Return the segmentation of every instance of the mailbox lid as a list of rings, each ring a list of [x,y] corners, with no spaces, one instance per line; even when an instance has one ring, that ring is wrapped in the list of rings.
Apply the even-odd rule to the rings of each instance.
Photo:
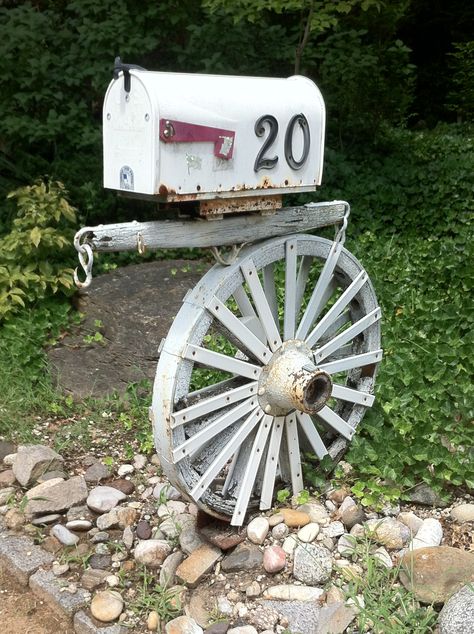
[[[305,77],[295,76],[285,79],[170,73],[131,70],[130,92],[126,93],[122,76],[111,82],[104,104],[104,186],[116,189],[126,189],[137,194],[156,195],[168,200],[178,200],[270,194],[314,190],[321,181],[324,145],[325,110],[321,93],[313,82]]]

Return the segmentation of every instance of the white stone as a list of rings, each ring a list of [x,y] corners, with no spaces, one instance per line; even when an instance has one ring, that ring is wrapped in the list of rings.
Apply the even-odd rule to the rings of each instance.
[[[118,592],[109,590],[97,593],[93,598],[91,604],[91,611],[93,616],[100,621],[105,622],[111,622],[118,618],[123,609],[123,600],[121,596]]]
[[[343,512],[349,508],[356,505],[356,503],[352,497],[350,496],[346,496],[348,497],[345,497],[339,508],[339,513],[342,515]]]
[[[76,545],[79,541],[79,536],[75,535],[64,526],[59,523],[51,528],[50,534],[57,538],[63,545],[68,546],[72,546]]]
[[[263,517],[257,517],[252,520],[248,525],[247,530],[247,538],[253,543],[258,545],[263,544],[267,535],[269,531],[269,523],[267,518]]]
[[[133,473],[135,469],[133,465],[131,464],[123,464],[118,468],[117,472],[119,476],[120,477],[124,477]]]
[[[285,525],[287,524],[281,523],[279,523],[273,527],[271,533],[273,538],[277,540],[283,539],[288,536],[289,531],[289,527]]]
[[[451,511],[451,516],[455,521],[459,523],[468,522],[474,522],[474,504],[465,503],[453,508]]]
[[[134,556],[138,562],[151,567],[156,568],[160,566],[171,551],[171,547],[166,541],[150,539],[139,542],[135,549]]]
[[[93,523],[88,520],[73,520],[71,521],[66,523],[66,528],[73,531],[80,531],[78,532],[86,531],[90,530],[92,528],[92,524]]]
[[[393,563],[391,558],[389,554],[385,548],[381,547],[380,547],[375,551],[374,555],[374,559],[375,557],[384,567],[389,569],[393,568]]]
[[[248,625],[246,626],[241,626],[230,629],[227,632],[227,634],[258,634],[256,628],[252,626]]]
[[[298,530],[297,535],[298,539],[303,542],[309,543],[315,540],[320,530],[319,524],[315,523],[316,522],[311,522]]]
[[[296,601],[318,601],[324,593],[324,589],[316,587],[301,585],[282,584],[267,588],[263,595],[265,599]]]
[[[106,529],[114,528],[118,526],[118,515],[116,509],[112,509],[112,510],[99,516],[96,521],[97,528],[101,531],[108,530]]]
[[[109,575],[105,580],[108,586],[111,587],[117,587],[120,583],[120,578],[116,575]]]
[[[295,549],[298,545],[299,543],[295,535],[289,535],[284,541],[282,545],[283,550],[289,555],[293,554],[293,553]]]
[[[147,459],[145,455],[140,454],[136,454],[133,460],[133,464],[134,468],[138,471],[140,471],[145,468],[145,467],[147,463]]]
[[[106,486],[99,486],[92,489],[90,492],[86,502],[88,507],[92,510],[98,513],[106,513],[113,509],[120,502],[126,499],[127,497],[124,493],[112,487]]]
[[[411,532],[414,537],[418,531],[421,527],[423,520],[417,516],[412,512],[403,512],[398,515],[397,520],[401,522],[407,526]]]
[[[7,454],[3,459],[3,463],[8,466],[13,466],[15,462],[17,455],[17,453],[13,453],[11,454]]]
[[[333,521],[328,526],[323,528],[322,531],[324,535],[333,538],[341,536],[345,533],[345,529],[343,523],[339,521]]]
[[[232,615],[233,611],[233,607],[229,600],[224,596],[221,596],[217,597],[217,608],[219,613],[228,616]]]
[[[197,624],[195,620],[189,617],[185,616],[181,616],[172,620],[167,623],[165,628],[166,634],[203,634],[203,629]]]
[[[423,522],[414,539],[410,542],[409,547],[410,550],[414,550],[427,547],[439,546],[442,540],[443,534],[442,526],[438,519],[430,518],[426,518]]]
[[[337,545],[337,549],[340,554],[344,556],[349,556],[355,554],[356,550],[356,537],[346,533],[339,537]]]
[[[307,513],[309,515],[311,522],[315,522],[319,524],[323,524],[327,520],[329,519],[329,514],[325,507],[321,504],[314,502],[309,502],[300,506],[299,506],[297,510]]]
[[[186,509],[186,505],[184,502],[175,500],[169,500],[164,504],[160,504],[157,511],[158,518],[163,518],[174,515],[185,513]]]
[[[126,548],[129,550],[133,547],[134,539],[134,534],[132,529],[130,526],[126,526],[123,532],[122,539],[122,540]]]
[[[153,496],[157,499],[161,501],[174,500],[179,500],[181,497],[181,493],[174,487],[170,483],[162,482],[155,485],[153,492]]]

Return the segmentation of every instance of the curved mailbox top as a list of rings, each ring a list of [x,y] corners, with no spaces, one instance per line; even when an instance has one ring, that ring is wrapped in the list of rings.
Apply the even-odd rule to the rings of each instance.
[[[103,112],[104,187],[144,196],[154,196],[170,201],[223,198],[314,190],[321,180],[323,159],[325,118],[324,102],[317,86],[309,79],[299,76],[282,79],[155,72],[131,69],[127,78],[122,72],[111,82],[105,97]]]

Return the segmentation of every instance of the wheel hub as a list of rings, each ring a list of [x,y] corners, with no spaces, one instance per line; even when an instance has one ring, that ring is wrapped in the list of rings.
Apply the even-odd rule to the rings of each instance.
[[[316,368],[313,362],[312,352],[308,345],[299,340],[287,340],[282,345],[273,355],[269,362],[262,370],[259,381],[258,394],[259,402],[263,410],[268,414],[276,416],[283,416],[296,409],[313,415],[325,406],[332,393],[332,381],[329,374]]]

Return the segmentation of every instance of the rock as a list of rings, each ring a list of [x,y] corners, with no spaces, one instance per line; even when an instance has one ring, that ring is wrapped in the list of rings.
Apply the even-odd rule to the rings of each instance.
[[[271,533],[273,538],[278,540],[283,539],[288,536],[289,531],[289,527],[285,524],[283,523],[279,523],[273,527]]]
[[[86,482],[92,484],[96,484],[102,480],[109,478],[111,474],[109,468],[101,462],[95,462],[89,467],[84,474],[84,478]]]
[[[253,543],[258,545],[263,544],[267,535],[269,531],[269,523],[267,518],[263,517],[256,517],[248,524],[247,529],[247,538]]]
[[[348,496],[344,498],[344,499],[340,505],[338,511],[339,515],[341,515],[347,510],[352,507],[356,506],[356,503],[353,498],[349,495]]]
[[[16,459],[17,455],[16,453],[11,453],[13,454],[7,454],[3,459],[3,463],[7,466],[13,466],[14,463]]]
[[[50,535],[42,542],[42,549],[50,553],[56,553],[62,549],[62,546],[60,542],[54,537]]]
[[[66,517],[68,522],[76,520],[85,520],[92,521],[93,517],[92,513],[89,508],[85,505],[80,505],[78,506],[74,506],[70,508],[67,512]]]
[[[356,524],[362,524],[366,519],[366,515],[362,507],[358,505],[352,505],[347,508],[343,511],[341,515],[341,519],[345,527],[349,530]]]
[[[89,494],[86,502],[88,507],[92,510],[98,513],[106,513],[116,507],[118,503],[124,500],[127,496],[116,488],[109,486],[99,486],[92,489]]]
[[[204,542],[200,535],[196,531],[194,524],[187,523],[182,529],[178,537],[180,546],[185,553],[189,555],[201,546],[202,546]]]
[[[52,524],[56,522],[61,519],[62,516],[59,514],[49,514],[47,515],[38,517],[34,519],[33,519],[31,523],[35,526],[44,526]]]
[[[131,480],[121,479],[117,479],[109,483],[109,486],[116,489],[121,492],[127,496],[132,494],[135,490],[135,485]]]
[[[168,483],[158,483],[155,487],[153,491],[153,496],[162,502],[166,502],[168,500],[178,500],[182,497],[180,492],[174,487]]]
[[[147,618],[147,629],[150,631],[158,631],[159,627],[160,627],[161,621],[159,615],[156,611],[152,610],[149,614]]]
[[[445,604],[440,613],[438,622],[440,634],[468,634],[474,631],[474,589],[472,585],[466,585],[456,592]]]
[[[58,562],[54,562],[52,566],[52,571],[55,576],[61,576],[69,571],[69,564],[65,563],[66,564],[59,564]]]
[[[108,575],[105,580],[108,586],[111,587],[116,587],[121,584],[120,583],[120,578],[116,575]]]
[[[266,603],[260,603],[255,605],[251,611],[248,611],[244,618],[248,623],[256,628],[260,631],[273,630],[280,618],[279,612]]]
[[[77,544],[79,540],[79,537],[75,535],[64,526],[60,524],[57,524],[51,528],[51,534],[59,540],[63,545],[68,546],[73,546]]]
[[[9,503],[15,499],[15,495],[16,491],[14,487],[8,487],[1,490],[0,491],[0,505],[8,504]]]
[[[441,523],[437,520],[433,518],[426,518],[423,522],[414,539],[410,542],[409,547],[412,551],[421,548],[437,546],[441,544],[443,533]]]
[[[54,479],[59,478],[63,480],[67,479],[67,474],[62,470],[55,470],[53,471],[49,471],[37,478],[37,482],[40,483],[46,482],[46,481]]]
[[[410,530],[414,537],[418,531],[423,523],[423,520],[421,519],[412,512],[401,512],[396,519],[406,525]]]
[[[393,568],[393,563],[391,558],[389,554],[384,547],[379,547],[374,553],[374,558],[378,560],[385,568],[389,569]]]
[[[88,492],[86,482],[82,476],[75,476],[66,481],[56,480],[51,480],[39,485],[28,492],[28,501],[25,508],[26,515],[36,515],[60,512],[68,509],[72,506],[80,504],[86,500]],[[42,487],[41,492],[39,492],[39,487]]]
[[[260,568],[263,562],[263,554],[257,546],[252,544],[242,543],[237,546],[233,552],[225,556],[221,563],[221,567],[224,572],[238,572],[244,570],[254,570]]]
[[[218,598],[217,596],[217,609],[219,613],[225,616],[231,616],[233,613],[233,607],[227,597],[223,596],[219,596]]]
[[[328,495],[328,499],[337,504],[341,504],[345,498],[349,495],[349,490],[344,487],[340,487],[342,488],[332,490]]]
[[[163,518],[187,512],[186,511],[186,505],[183,501],[171,500],[159,505],[157,512],[158,517]]]
[[[311,585],[325,583],[329,578],[332,571],[332,560],[331,553],[325,548],[321,546],[313,544],[304,544],[297,547],[294,554],[294,567],[293,574],[296,579],[304,583]]]
[[[124,606],[122,597],[117,591],[107,590],[98,593],[93,597],[90,608],[93,616],[98,620],[104,622],[111,622],[118,618],[122,611]]]
[[[135,454],[133,460],[133,465],[135,469],[135,470],[139,471],[143,470],[146,466],[148,461],[146,456],[142,454]]]
[[[134,556],[136,561],[151,568],[158,568],[170,553],[171,551],[171,547],[165,540],[159,540],[152,539],[139,542],[135,549]]]
[[[133,473],[135,469],[133,465],[131,464],[123,464],[118,468],[117,473],[120,478],[122,478]]]
[[[402,568],[400,574],[400,579],[405,587],[413,591],[417,599],[424,603],[443,603],[456,591],[463,585],[474,582],[474,554],[460,549],[446,546],[438,546],[419,549],[405,554],[402,560]]]
[[[347,557],[352,555],[356,553],[356,538],[346,533],[341,536],[338,540],[337,547],[338,552],[342,555]]]
[[[456,507],[451,510],[451,515],[452,519],[458,523],[469,522],[474,522],[474,504],[470,503],[471,504],[462,504]]]
[[[354,619],[356,615],[356,610],[353,606],[345,605],[344,602],[337,602],[323,607],[320,612],[316,632],[316,634],[343,634]]]
[[[101,554],[95,553],[90,557],[89,562],[90,567],[94,569],[101,570],[107,570],[111,567],[112,563],[112,559],[111,555],[105,553]]]
[[[122,541],[127,549],[127,550],[131,550],[133,546],[134,540],[134,535],[133,531],[130,526],[126,526],[123,532],[122,539]]]
[[[165,628],[166,634],[203,634],[203,630],[192,618],[185,616],[181,616],[172,620],[167,623]]]
[[[162,587],[166,587],[168,588],[174,585],[175,581],[176,570],[183,560],[184,556],[182,552],[177,551],[167,556],[163,563],[160,571],[159,582]]]
[[[284,569],[286,564],[286,554],[284,550],[279,546],[274,545],[269,547],[264,550],[263,559],[263,566],[266,572],[270,574],[274,574]]]
[[[7,487],[9,487],[15,483],[16,479],[12,469],[8,469],[0,473],[0,488]]]
[[[333,538],[339,537],[345,533],[345,531],[343,523],[339,521],[333,521],[328,526],[323,528],[322,531],[325,536]]]
[[[86,590],[90,591],[94,589],[106,581],[104,580],[109,576],[109,572],[107,570],[95,569],[87,569],[83,574],[81,580],[81,584]]]
[[[320,607],[317,601],[288,601],[266,600],[265,603],[267,606],[272,608],[281,615],[280,622],[290,629],[294,633],[315,634]],[[282,632],[279,625],[275,627],[276,631]]]
[[[345,601],[345,595],[341,588],[332,584],[326,593],[325,600],[326,606],[331,604]]]
[[[26,487],[34,482],[44,473],[51,470],[61,468],[64,459],[58,454],[50,448],[42,445],[25,445],[19,447],[13,467],[14,474],[18,482],[24,487]]]
[[[229,621],[225,620],[226,621],[218,621],[206,628],[206,634],[226,634],[228,630],[230,625]]]
[[[210,571],[221,556],[221,551],[213,546],[204,544],[197,549],[193,551],[189,557],[180,564],[176,570],[176,578],[181,582],[192,588],[196,587],[203,577]]]
[[[284,518],[283,514],[279,513],[278,513],[274,515],[273,515],[268,518],[269,526],[271,528],[284,522]]]
[[[138,522],[136,529],[136,533],[138,538],[142,540],[146,540],[151,538],[152,532],[152,530],[150,524],[147,520],[142,520]]]
[[[85,611],[81,610],[74,615],[73,624],[74,622],[74,630],[75,634],[127,634],[130,630],[117,623],[98,628],[95,622]]]
[[[446,507],[447,503],[430,487],[424,483],[420,483],[414,487],[411,491],[407,492],[407,496],[410,502],[426,506],[441,507]]]
[[[14,454],[15,450],[15,446],[12,442],[0,440],[0,462],[4,461],[4,459],[6,456]]]
[[[118,527],[119,518],[118,520],[117,508],[112,510],[99,516],[96,521],[97,528],[101,531],[107,530],[109,529]]]
[[[313,542],[316,538],[320,530],[319,524],[314,522],[310,522],[310,523],[304,526],[298,531],[297,536],[300,541],[307,543]]]
[[[316,601],[320,599],[324,593],[324,589],[320,588],[302,585],[283,584],[270,587],[265,590],[263,597],[265,599],[283,600],[292,601]]]
[[[9,529],[15,531],[19,530],[25,523],[26,519],[24,514],[16,508],[12,508],[6,512],[4,518],[5,522],[5,526]]]
[[[30,538],[10,535],[0,538],[0,568],[8,572],[8,576],[14,579],[19,583],[26,586],[29,578],[40,566],[49,565],[55,558],[46,552],[39,546],[35,545]]]
[[[257,634],[257,630],[253,626],[249,625],[245,626],[240,626],[232,628],[227,630],[227,634]]]
[[[285,509],[281,509],[280,514],[283,514],[285,524],[290,527],[297,527],[304,526],[310,522],[310,518],[308,514],[304,512],[300,511],[296,511],[292,509],[287,508]]]
[[[288,535],[290,536],[286,537],[282,545],[282,549],[284,550],[286,554],[291,555],[292,555],[299,543],[296,536],[294,535]]]
[[[390,517],[386,517],[381,519],[372,519],[367,521],[366,525],[373,539],[380,545],[384,546],[388,549],[400,549],[406,544],[410,537],[410,530],[405,525]]]
[[[71,521],[66,523],[66,528],[73,531],[82,532],[90,530],[92,527],[92,523],[88,520],[73,520]]]
[[[224,551],[229,550],[245,540],[246,534],[245,530],[238,530],[228,526],[226,523],[222,522],[221,524],[211,524],[205,527],[200,530],[201,535],[204,536],[207,541]]]
[[[257,581],[253,581],[246,589],[245,594],[246,592],[246,597],[250,599],[260,596],[262,589],[260,585]]]
[[[91,543],[95,544],[104,543],[110,540],[110,535],[108,532],[104,531],[97,531],[99,532],[93,534],[90,538]]]
[[[29,584],[30,588],[38,598],[48,604],[55,612],[59,613],[62,617],[66,616],[72,619],[73,613],[85,606],[88,602],[89,596],[85,590],[74,585],[65,586],[63,580],[55,576],[52,571],[38,570],[35,574],[30,577]]]

